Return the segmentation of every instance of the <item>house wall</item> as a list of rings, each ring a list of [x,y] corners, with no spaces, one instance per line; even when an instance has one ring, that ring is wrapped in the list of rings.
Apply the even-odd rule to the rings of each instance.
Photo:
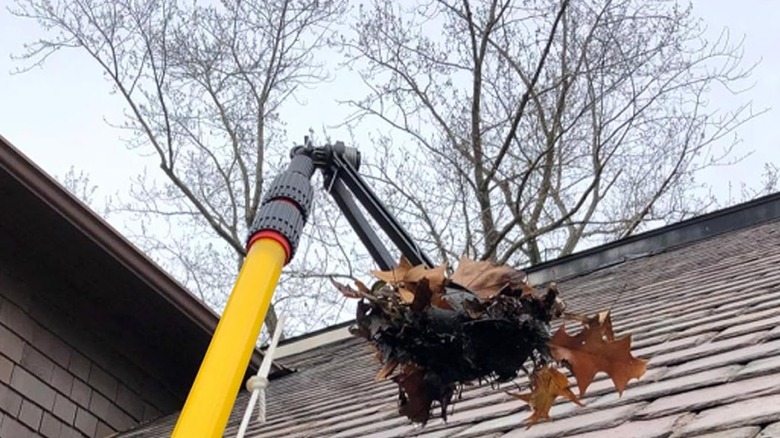
[[[182,404],[166,387],[165,381],[142,367],[144,362],[125,347],[127,339],[120,340],[90,324],[90,314],[86,311],[81,295],[60,278],[48,278],[45,269],[37,269],[25,260],[36,258],[29,254],[13,254],[0,238],[0,438],[52,437],[102,437],[174,411]]]

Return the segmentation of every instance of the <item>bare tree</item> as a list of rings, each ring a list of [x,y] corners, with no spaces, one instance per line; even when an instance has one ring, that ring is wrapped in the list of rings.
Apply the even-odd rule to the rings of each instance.
[[[388,204],[437,258],[449,262],[462,255],[514,264],[533,263],[570,253],[585,244],[628,236],[652,223],[676,221],[707,208],[711,200],[697,194],[696,171],[734,159],[733,130],[754,116],[749,105],[719,112],[707,100],[712,87],[739,85],[751,69],[741,68],[741,46],[731,44],[726,36],[712,43],[703,39],[703,27],[690,10],[670,0],[602,0],[583,2],[564,0],[445,0],[397,2],[376,1],[358,8],[350,29],[337,42],[347,57],[347,66],[358,72],[370,93],[363,99],[348,102],[356,112],[348,122],[380,121],[382,128],[369,161],[368,174]],[[162,171],[140,175],[132,186],[132,201],[120,206],[136,218],[136,239],[213,306],[220,307],[244,254],[244,235],[256,214],[265,179],[288,159],[279,109],[303,87],[319,83],[325,76],[314,55],[330,40],[331,26],[345,10],[344,0],[225,0],[214,6],[181,6],[173,0],[16,0],[15,15],[37,20],[51,35],[28,46],[21,58],[34,67],[60,49],[77,47],[94,59],[127,106],[128,145],[153,156]],[[352,277],[367,270],[370,263],[352,240],[340,238],[348,231],[329,203],[318,201],[294,265],[287,269],[274,305],[300,304],[287,307],[305,328],[321,324],[326,315],[337,314],[344,303],[332,294],[317,294],[312,277]],[[318,299],[334,310],[325,313]]]
[[[84,171],[76,171],[75,167],[71,166],[67,172],[57,179],[69,192],[85,204],[94,208],[94,195],[97,189],[96,185],[92,184],[89,174]]]
[[[213,5],[181,4],[174,0],[17,0],[13,15],[36,20],[49,35],[26,46],[21,58],[30,67],[40,65],[51,55],[65,48],[77,48],[91,56],[127,107],[127,120],[120,125],[129,134],[128,145],[155,158],[161,172],[139,176],[132,186],[132,200],[120,207],[135,214],[138,221],[137,243],[151,251],[210,304],[220,308],[244,256],[246,232],[256,216],[267,176],[276,170],[289,151],[278,115],[281,106],[296,95],[299,89],[319,82],[326,76],[314,54],[329,39],[330,27],[344,10],[344,0],[223,0]],[[265,321],[272,331],[277,317],[272,307]]]
[[[692,9],[667,0],[529,1],[495,0],[441,0],[404,3],[378,1],[362,8],[354,25],[355,37],[342,40],[349,66],[359,73],[371,92],[363,99],[348,102],[356,109],[352,123],[378,119],[386,128],[376,142],[382,161],[372,172],[383,183],[397,212],[441,259],[448,261],[463,254],[504,263],[535,263],[570,253],[584,244],[629,236],[650,223],[677,221],[703,211],[712,201],[697,195],[694,175],[700,169],[734,159],[732,136],[736,128],[754,116],[749,105],[722,111],[706,99],[712,87],[736,87],[751,71],[741,66],[741,46],[730,44],[727,33],[714,43],[703,39],[704,27],[692,14]]]
[[[740,183],[739,193],[733,193],[733,188],[731,184],[729,186],[729,203],[746,202],[757,198],[775,193],[780,189],[780,167],[772,162],[765,162],[763,168],[758,186],[750,186],[744,183]]]

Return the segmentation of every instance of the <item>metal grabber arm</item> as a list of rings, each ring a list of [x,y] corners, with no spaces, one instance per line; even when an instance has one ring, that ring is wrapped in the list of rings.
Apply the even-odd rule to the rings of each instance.
[[[311,146],[307,138],[306,145],[293,148],[288,169],[276,177],[265,194],[249,235],[246,257],[234,287],[173,432],[172,438],[222,437],[223,433],[281,273],[282,267],[292,260],[303,228],[310,212],[313,195],[311,177],[317,168],[324,175],[324,185],[379,267],[384,270],[392,269],[396,262],[355,201],[359,201],[365,210],[401,252],[413,265],[422,264],[432,267],[432,262],[414,242],[408,233],[389,212],[358,172],[361,156],[357,149],[347,147],[341,142],[320,147]]]

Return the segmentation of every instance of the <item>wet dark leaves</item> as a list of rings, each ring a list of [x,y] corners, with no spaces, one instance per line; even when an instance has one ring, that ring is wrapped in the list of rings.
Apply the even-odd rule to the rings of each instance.
[[[334,282],[335,286],[347,297],[360,299],[357,308],[357,325],[350,329],[354,335],[366,339],[374,346],[383,365],[376,376],[377,380],[392,379],[399,387],[399,413],[414,422],[426,424],[435,403],[440,406],[440,416],[446,420],[447,409],[457,388],[474,381],[506,382],[514,379],[521,371],[530,372],[523,366],[531,361],[531,393],[515,395],[529,403],[534,411],[530,423],[549,418],[549,407],[559,395],[579,404],[579,400],[569,391],[567,378],[554,368],[556,362],[571,369],[582,394],[597,372],[607,372],[621,393],[629,379],[641,377],[645,361],[630,356],[630,338],[615,340],[608,311],[591,317],[565,312],[565,306],[554,283],[541,292],[526,283],[524,273],[508,266],[462,259],[451,277],[446,277],[446,265],[431,269],[421,266],[413,266],[403,258],[394,270],[372,272],[380,281],[370,289],[359,282],[355,288]],[[551,338],[550,321],[560,317],[582,323],[582,332],[569,336],[563,327]]]

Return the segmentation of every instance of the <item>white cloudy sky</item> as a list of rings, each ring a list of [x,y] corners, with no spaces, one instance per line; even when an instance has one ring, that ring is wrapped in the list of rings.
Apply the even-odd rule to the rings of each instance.
[[[121,121],[122,105],[120,98],[109,93],[109,86],[93,63],[79,51],[68,51],[53,56],[44,68],[21,75],[13,75],[9,73],[17,64],[10,59],[11,53],[18,53],[23,43],[35,39],[39,31],[34,23],[12,17],[5,9],[13,0],[0,0],[0,133],[51,174],[62,175],[72,166],[87,172],[99,187],[98,198],[125,190],[130,177],[139,173],[147,161],[124,148],[120,133],[104,121]],[[769,112],[745,125],[738,133],[744,141],[739,152],[753,152],[750,156],[732,167],[711,171],[702,175],[700,180],[711,185],[721,202],[727,202],[729,182],[735,187],[743,183],[758,185],[761,167],[766,161],[780,164],[780,104],[780,48],[780,26],[775,22],[780,14],[780,0],[695,0],[696,13],[706,21],[714,36],[727,26],[733,38],[745,38],[745,63],[760,62],[752,77],[753,87],[738,99],[751,99],[757,109],[770,108]],[[335,125],[344,118],[347,111],[335,103],[347,93],[355,91],[350,77],[342,75],[331,83],[312,92],[302,105],[288,108],[285,120],[288,124],[288,132],[298,141],[311,126],[319,131],[323,126]],[[732,106],[737,103],[731,95],[714,95],[712,103]],[[327,131],[334,138],[347,138],[346,134],[332,128]]]

